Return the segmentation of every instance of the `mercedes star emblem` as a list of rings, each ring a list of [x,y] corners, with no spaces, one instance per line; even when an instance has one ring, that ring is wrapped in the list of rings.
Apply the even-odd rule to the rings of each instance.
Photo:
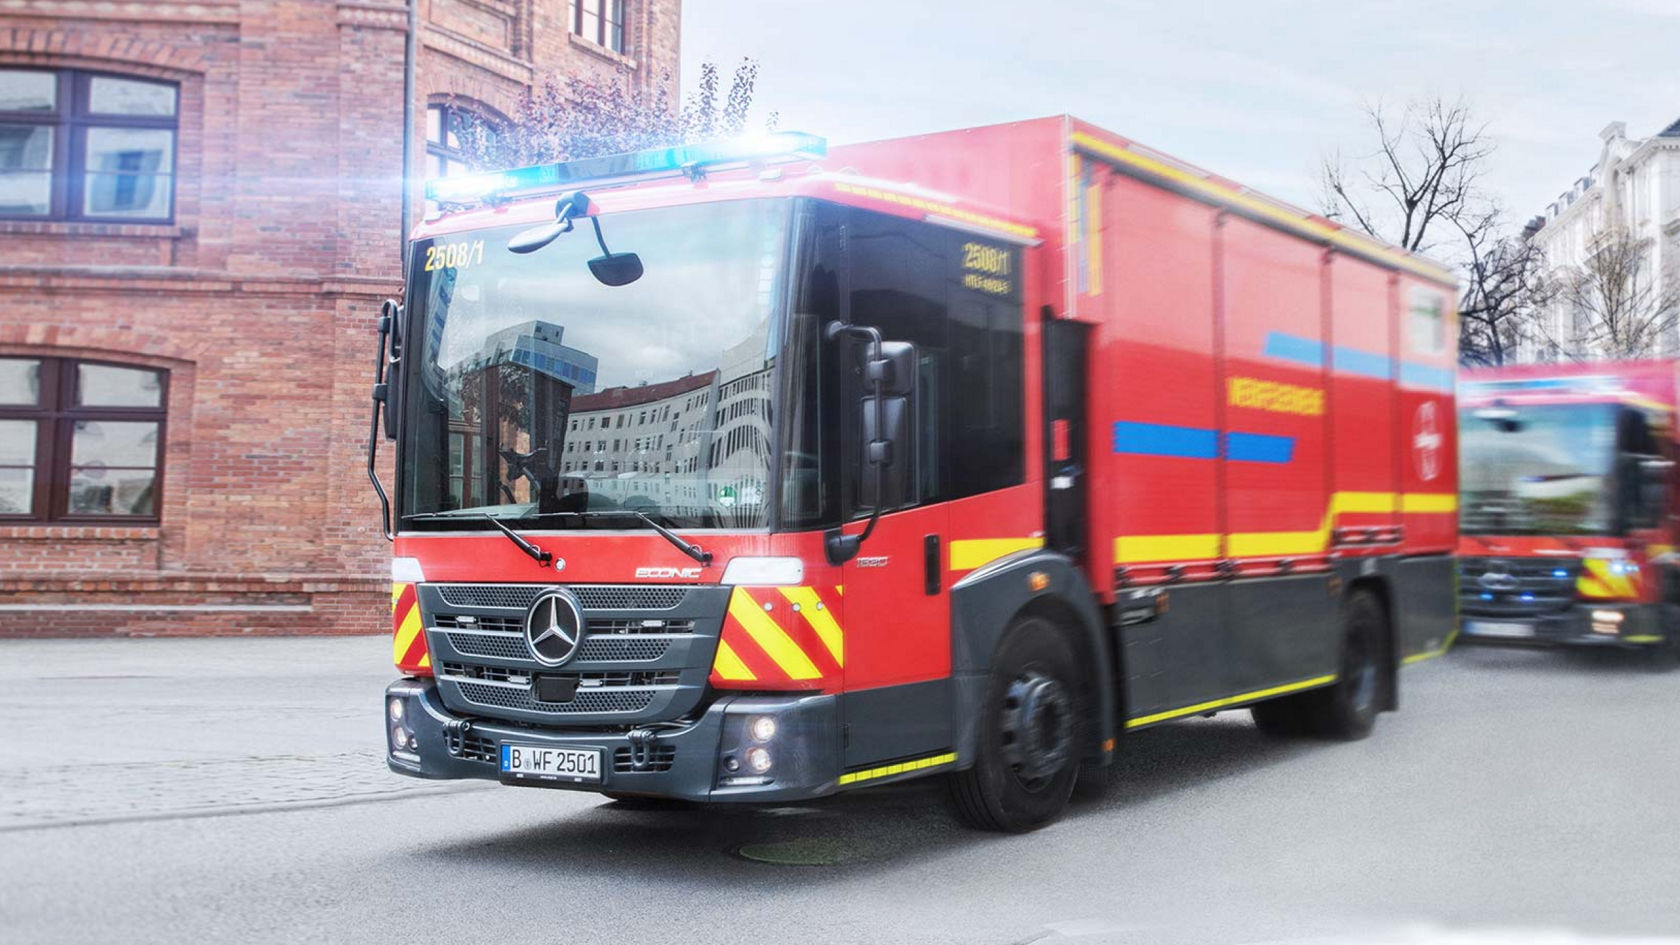
[[[571,660],[582,644],[584,623],[579,602],[571,592],[563,588],[552,588],[541,593],[532,604],[525,620],[525,636],[534,660],[549,666],[559,666]]]

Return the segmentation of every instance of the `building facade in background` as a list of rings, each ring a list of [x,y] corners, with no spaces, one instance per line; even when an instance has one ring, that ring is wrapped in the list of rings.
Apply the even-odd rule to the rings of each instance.
[[[106,6],[67,0],[31,0],[0,12],[0,357],[0,635],[388,631],[388,553],[364,470],[375,321],[381,300],[399,291],[403,154],[403,93],[409,10],[403,4],[360,0],[147,0]],[[502,118],[539,74],[621,70],[634,87],[677,74],[680,0],[417,0],[419,23],[412,151],[414,178],[461,170],[460,121]],[[550,344],[539,338],[525,356],[545,355]]]
[[[1529,238],[1539,246],[1555,281],[1580,272],[1622,232],[1637,242],[1641,256],[1637,263],[1638,278],[1652,280],[1658,295],[1680,293],[1680,120],[1645,140],[1627,138],[1625,122],[1612,122],[1600,134],[1603,145],[1598,163],[1529,225]],[[1542,309],[1540,330],[1525,342],[1522,360],[1557,360],[1571,345],[1590,349],[1591,345],[1575,341],[1589,328],[1581,323],[1588,314],[1577,310],[1566,298],[1555,298]],[[1659,339],[1656,354],[1680,354],[1680,326],[1669,326]]]

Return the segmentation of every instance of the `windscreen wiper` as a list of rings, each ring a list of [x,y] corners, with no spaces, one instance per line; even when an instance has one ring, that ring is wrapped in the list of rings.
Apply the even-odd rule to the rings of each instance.
[[[714,559],[713,553],[704,550],[698,545],[685,540],[659,523],[646,513],[635,509],[600,510],[537,513],[529,517],[538,519],[555,518],[574,518],[580,522],[596,516],[606,517],[627,516],[636,518],[664,538],[690,558],[704,565],[710,565]]]
[[[696,544],[687,541],[661,525],[648,515],[640,510],[624,509],[620,513],[634,516],[663,537],[689,557],[705,566],[711,565],[713,558],[712,553],[702,549]]]
[[[548,565],[553,559],[553,555],[549,552],[541,549],[502,523],[489,513],[484,513],[482,517],[502,532],[526,554],[542,565]]]

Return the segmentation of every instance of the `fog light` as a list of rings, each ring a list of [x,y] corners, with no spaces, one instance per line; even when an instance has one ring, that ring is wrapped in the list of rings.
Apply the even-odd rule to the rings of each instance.
[[[761,747],[751,747],[745,753],[745,759],[748,769],[757,774],[763,774],[771,768],[772,763],[771,758],[767,750]]]
[[[1625,615],[1621,611],[1609,610],[1592,610],[1591,615],[1592,624],[1591,628],[1593,632],[1606,635],[1614,635],[1618,634]]]
[[[402,750],[408,747],[408,736],[405,730],[399,725],[393,725],[391,729],[391,736],[393,745],[396,750]]]
[[[393,697],[388,701],[388,714],[390,719],[394,722],[401,722],[404,715],[404,704],[402,699]]]
[[[759,716],[751,719],[748,725],[748,732],[753,740],[761,742],[767,742],[775,736],[777,729],[775,718],[768,716]]]
[[[726,771],[732,773],[739,770],[740,764],[738,760],[733,756],[728,756],[724,758],[723,765]]]

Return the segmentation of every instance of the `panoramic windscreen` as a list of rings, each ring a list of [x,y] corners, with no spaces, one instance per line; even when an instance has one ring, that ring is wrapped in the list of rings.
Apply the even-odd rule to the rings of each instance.
[[[1465,532],[1488,534],[1604,534],[1610,531],[1612,514],[1607,485],[1615,444],[1615,408],[1601,403],[1463,408],[1460,414],[1461,481],[1461,526]]]
[[[630,212],[600,218],[602,238],[614,254],[638,254],[646,272],[630,284],[610,287],[597,279],[588,263],[604,255],[587,222],[530,256],[506,249],[518,226],[419,242],[411,266],[412,338],[408,356],[407,442],[403,457],[408,525],[493,516],[514,519],[565,512],[639,511],[679,527],[764,527],[771,449],[770,384],[776,344],[776,293],[788,211],[787,202],[753,200]],[[591,515],[571,519],[590,527],[621,527],[623,516]]]

